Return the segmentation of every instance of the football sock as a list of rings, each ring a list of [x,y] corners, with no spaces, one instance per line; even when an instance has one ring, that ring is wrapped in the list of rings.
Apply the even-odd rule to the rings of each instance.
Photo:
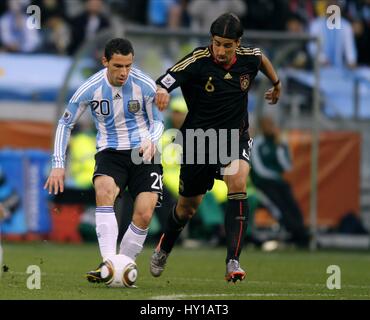
[[[249,209],[248,204],[247,197],[246,193],[229,193],[228,196],[228,201],[227,208],[225,216],[225,230],[226,234],[227,254],[226,263],[231,259],[239,260],[239,257],[244,243],[245,231],[247,227],[248,221],[248,217]]]
[[[101,255],[104,261],[108,257],[116,254],[116,249],[118,233],[118,226],[115,214],[112,206],[100,206],[96,208],[95,218],[96,222],[96,231]]]
[[[148,228],[144,229],[142,229],[136,226],[135,226],[132,221],[131,223],[127,229],[123,237],[120,245],[120,249],[119,253],[127,256],[134,260],[135,260],[138,255],[139,255],[143,248],[143,245],[147,236],[148,232]]]
[[[160,241],[157,247],[157,250],[161,249],[167,253],[170,253],[173,247],[181,232],[187,223],[188,219],[184,220],[180,220],[177,215],[176,212],[176,205],[175,205],[168,216],[167,222],[165,227],[164,232],[161,237]]]

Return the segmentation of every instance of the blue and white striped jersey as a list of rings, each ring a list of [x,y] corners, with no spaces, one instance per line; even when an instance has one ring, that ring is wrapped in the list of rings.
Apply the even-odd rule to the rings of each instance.
[[[156,91],[156,84],[151,78],[136,68],[132,68],[130,72],[127,80],[123,86],[115,87],[110,84],[107,77],[107,69],[105,68],[93,75],[83,84],[78,89],[72,97],[62,117],[60,118],[56,132],[52,162],[53,168],[64,168],[65,160],[65,154],[71,131],[77,121],[84,111],[89,108],[93,117],[97,131],[97,139],[96,144],[98,152],[109,147],[118,150],[128,150],[140,147],[141,143],[143,139],[149,139],[156,143],[159,139],[164,130],[163,117],[157,108],[154,103],[154,99]]]

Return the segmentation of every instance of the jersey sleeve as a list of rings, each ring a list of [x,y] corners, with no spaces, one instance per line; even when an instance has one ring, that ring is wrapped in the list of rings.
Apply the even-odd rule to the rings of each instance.
[[[238,55],[244,59],[245,63],[248,64],[252,78],[254,78],[257,74],[261,66],[262,60],[262,52],[260,48],[252,47],[238,47],[236,51]]]
[[[201,48],[195,50],[191,53],[186,56],[166,71],[166,73],[161,76],[157,79],[156,84],[164,88],[169,92],[180,86],[191,79],[195,79],[199,71],[199,67],[201,59],[205,57],[209,57],[210,53],[208,48]]]
[[[90,91],[87,90],[79,95],[74,95],[69,102],[67,107],[58,122],[58,125],[56,131],[54,143],[54,151],[52,157],[52,168],[65,168],[65,156],[67,147],[69,142],[71,131],[78,120],[89,104],[91,97]],[[78,93],[78,90],[75,92]]]
[[[149,90],[144,97],[145,100],[146,112],[148,116],[149,122],[149,137],[148,137],[153,143],[157,144],[164,130],[164,125],[163,116],[161,112],[160,112],[154,102],[155,95],[155,91]]]
[[[260,48],[249,48],[247,49],[252,50],[252,54],[249,56],[251,60],[251,61],[254,65],[254,75],[255,77],[260,69],[262,62],[262,52]]]

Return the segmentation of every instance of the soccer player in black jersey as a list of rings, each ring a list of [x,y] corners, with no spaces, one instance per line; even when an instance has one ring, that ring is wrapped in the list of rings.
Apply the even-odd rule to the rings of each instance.
[[[184,138],[189,130],[215,130],[217,139],[220,139],[221,131],[227,135],[226,142],[222,147],[230,149],[233,143],[238,144],[238,153],[228,164],[221,163],[218,156],[216,164],[210,161],[209,151],[203,151],[207,156],[205,162],[186,163],[187,153],[199,154],[198,144],[193,148],[185,146],[180,175],[179,198],[177,204],[170,213],[160,241],[151,258],[150,269],[153,276],[160,276],[164,269],[168,256],[183,228],[196,212],[205,193],[212,188],[215,178],[224,180],[228,189],[228,204],[225,216],[225,226],[227,246],[226,269],[225,280],[230,281],[244,280],[246,273],[239,265],[239,258],[242,248],[248,217],[248,206],[246,190],[247,177],[250,169],[249,162],[250,150],[252,143],[248,133],[248,117],[247,102],[249,89],[259,70],[271,81],[273,87],[265,93],[265,99],[274,105],[280,97],[281,86],[278,76],[268,58],[262,54],[260,49],[240,46],[243,29],[238,17],[231,13],[226,13],[217,18],[211,25],[211,46],[198,48],[178,62],[156,81],[157,87],[156,104],[160,110],[166,109],[169,99],[169,92],[180,86],[188,107],[188,114],[180,131]],[[233,130],[238,132],[237,139],[230,134]],[[203,144],[205,148],[213,143]]]

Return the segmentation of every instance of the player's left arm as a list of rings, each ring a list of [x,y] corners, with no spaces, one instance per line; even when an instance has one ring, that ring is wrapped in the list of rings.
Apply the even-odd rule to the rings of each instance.
[[[272,64],[268,58],[263,54],[262,55],[261,60],[260,69],[265,76],[272,82],[273,86],[273,87],[266,91],[265,94],[265,99],[270,102],[268,103],[271,104],[276,104],[278,101],[280,97],[281,91],[281,83],[277,74]]]
[[[48,190],[50,195],[54,191],[55,196],[60,192],[64,192],[65,166],[65,162],[66,152],[72,130],[75,125],[82,114],[88,106],[88,102],[72,102],[70,101],[68,105],[61,118],[59,119],[57,129],[55,135],[54,147],[54,151],[52,157],[52,168],[43,188]]]
[[[143,139],[140,150],[143,154],[143,159],[147,161],[151,160],[155,153],[157,145],[164,130],[163,116],[156,105],[154,101],[155,97],[155,91],[145,98],[146,100],[146,110],[150,124],[149,131],[149,136],[145,139]]]

